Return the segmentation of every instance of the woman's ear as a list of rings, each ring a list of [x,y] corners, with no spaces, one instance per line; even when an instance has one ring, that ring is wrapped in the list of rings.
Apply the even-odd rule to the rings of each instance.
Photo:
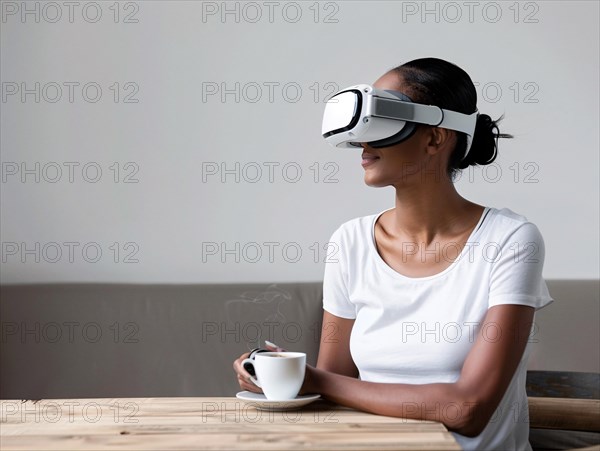
[[[426,144],[426,150],[429,155],[435,155],[445,150],[450,149],[455,145],[456,135],[453,131],[444,128],[436,127],[429,127],[424,131],[424,135]]]

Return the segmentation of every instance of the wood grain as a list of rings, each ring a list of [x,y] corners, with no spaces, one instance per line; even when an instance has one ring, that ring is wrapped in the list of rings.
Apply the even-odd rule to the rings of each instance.
[[[528,397],[529,411],[530,427],[534,428],[553,429],[600,432],[600,400],[582,399],[549,398],[543,397]]]
[[[0,449],[5,450],[25,450],[38,449],[59,450],[112,448],[119,449],[214,449],[283,450],[306,449],[349,450],[460,450],[458,444],[442,424],[428,421],[421,421],[375,415],[350,409],[322,399],[294,411],[282,412],[261,411],[239,399],[230,397],[208,398],[133,398],[105,399],[60,399],[36,401],[0,400]]]

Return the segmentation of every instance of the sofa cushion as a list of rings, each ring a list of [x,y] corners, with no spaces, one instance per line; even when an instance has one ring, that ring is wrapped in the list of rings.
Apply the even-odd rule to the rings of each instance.
[[[241,354],[269,340],[288,350],[307,352],[308,364],[316,365],[322,312],[322,282],[307,283],[167,285],[75,284],[1,286],[2,350],[0,357],[0,397],[16,399],[114,397],[204,396],[232,396],[240,389],[231,364]]]

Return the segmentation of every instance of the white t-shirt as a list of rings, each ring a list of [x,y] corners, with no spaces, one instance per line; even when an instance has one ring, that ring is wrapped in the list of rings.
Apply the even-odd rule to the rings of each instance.
[[[413,278],[402,275],[389,266],[380,256],[375,246],[374,229],[375,221],[382,213],[356,218],[342,224],[331,236],[325,268],[323,292],[323,308],[334,315],[355,320],[350,339],[350,350],[361,380],[382,383],[403,383],[410,384],[449,383],[457,381],[464,362],[477,337],[488,308],[501,304],[519,304],[531,306],[537,310],[553,301],[542,276],[545,251],[543,239],[537,227],[524,217],[504,208],[486,207],[477,225],[459,254],[457,246],[448,245],[441,249],[443,258],[454,260],[445,270],[432,276]],[[513,378],[500,404],[483,432],[473,439],[453,432],[462,449],[511,450],[530,450],[527,395],[524,387],[530,347],[529,343]],[[497,340],[498,327],[486,327],[485,338]],[[459,407],[440,412],[440,419],[460,414]],[[421,252],[411,243],[405,243],[404,252]]]

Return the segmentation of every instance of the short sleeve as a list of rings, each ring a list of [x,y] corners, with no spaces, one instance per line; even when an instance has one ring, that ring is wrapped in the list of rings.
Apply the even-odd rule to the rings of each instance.
[[[327,245],[324,275],[323,290],[323,309],[336,316],[348,319],[356,319],[356,313],[355,306],[351,303],[348,295],[347,284],[348,277],[347,268],[348,268],[346,256],[347,251],[343,241],[343,230],[341,226],[332,235]]]
[[[502,304],[517,304],[531,306],[537,310],[549,304],[554,300],[550,295],[545,281],[542,276],[545,254],[545,248],[542,236],[535,223],[525,222],[517,227],[503,243],[498,243],[495,256],[487,256],[492,263],[489,298],[489,307]]]

